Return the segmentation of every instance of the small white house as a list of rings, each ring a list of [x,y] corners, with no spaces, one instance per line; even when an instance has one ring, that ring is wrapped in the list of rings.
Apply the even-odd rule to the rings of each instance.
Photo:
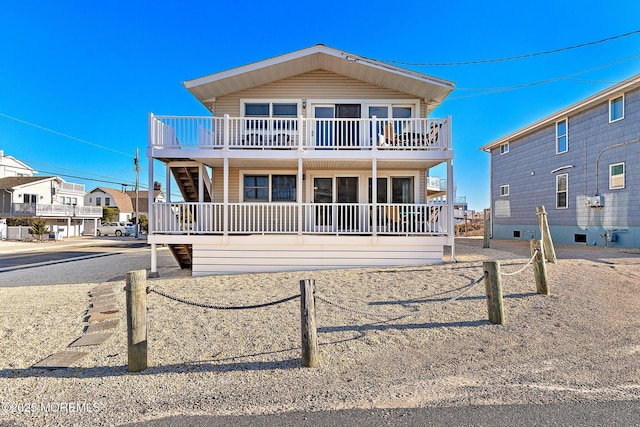
[[[84,205],[84,185],[67,182],[59,177],[51,177],[23,176],[16,175],[0,178],[0,217],[5,218],[42,218],[46,220],[50,230],[59,237],[74,237],[83,235],[87,221],[96,224],[102,214],[102,210],[90,207]]]

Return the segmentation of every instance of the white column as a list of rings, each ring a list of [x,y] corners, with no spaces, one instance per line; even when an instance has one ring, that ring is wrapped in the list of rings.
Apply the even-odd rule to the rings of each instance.
[[[228,157],[225,156],[223,166],[223,235],[228,237],[229,217],[229,161]]]
[[[373,236],[377,238],[378,211],[377,192],[377,158],[374,158],[372,162],[372,218]],[[377,143],[374,142],[374,148]]]
[[[150,273],[158,274],[157,273],[157,246],[155,243],[151,243],[151,264]]]
[[[455,231],[454,214],[455,192],[454,180],[453,171],[453,160],[449,159],[447,162],[447,194],[448,216],[448,237],[449,243],[451,247],[451,256],[452,260],[455,260]]]
[[[298,235],[301,237],[303,229],[303,207],[302,203],[303,187],[304,182],[303,181],[303,162],[300,157],[298,160],[297,192],[298,212],[297,218],[298,222]]]

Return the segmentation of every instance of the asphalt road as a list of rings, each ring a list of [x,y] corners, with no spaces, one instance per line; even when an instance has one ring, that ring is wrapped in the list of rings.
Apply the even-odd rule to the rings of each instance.
[[[0,254],[0,272],[11,271],[30,268],[37,266],[41,266],[57,264],[74,261],[89,259],[122,253],[122,249],[129,249],[140,248],[148,246],[147,244],[135,241],[130,242],[102,244],[86,247],[81,250],[71,248],[58,250],[34,251],[14,253]]]
[[[386,426],[482,426],[503,427],[526,426],[640,426],[640,405],[635,401],[613,401],[543,405],[501,405],[438,407],[407,409],[392,409],[350,410],[311,412],[297,412],[268,415],[238,416],[175,416],[139,423],[127,424],[127,426],[139,426],[166,427],[187,425],[192,426],[278,427],[283,426],[365,426],[369,427]]]

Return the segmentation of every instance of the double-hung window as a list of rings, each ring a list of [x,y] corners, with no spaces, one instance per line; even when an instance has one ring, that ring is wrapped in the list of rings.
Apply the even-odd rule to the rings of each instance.
[[[615,98],[609,100],[609,123],[614,122],[620,120],[624,118],[624,94]]]
[[[568,151],[568,144],[567,119],[556,122],[556,154],[560,154]]]
[[[296,202],[297,184],[296,175],[276,175],[264,174],[250,175],[244,175],[244,191],[243,202]]]
[[[252,100],[242,102],[242,111],[245,118],[244,133],[244,138],[245,144],[254,145],[259,145],[290,146],[294,138],[294,134],[297,129],[297,117],[301,108],[299,102],[295,100],[272,101]]]
[[[624,161],[619,163],[611,164],[609,167],[609,189],[621,189],[625,188],[625,165]]]
[[[556,176],[556,209],[563,209],[568,208],[568,174],[561,174]]]

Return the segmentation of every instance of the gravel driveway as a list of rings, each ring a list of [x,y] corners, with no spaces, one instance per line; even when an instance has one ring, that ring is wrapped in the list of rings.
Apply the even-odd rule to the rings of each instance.
[[[536,295],[532,267],[503,279],[506,325],[489,324],[482,282],[453,302],[449,302],[482,275],[482,260],[500,260],[503,274],[521,269],[530,258],[527,241],[492,241],[490,249],[482,249],[482,239],[458,239],[457,262],[434,266],[232,275],[193,278],[173,265],[160,263],[162,277],[148,280],[153,287],[195,301],[225,305],[256,304],[298,294],[300,279],[315,279],[318,294],[337,304],[317,303],[320,367],[303,369],[300,362],[300,310],[298,300],[267,308],[243,311],[212,310],[185,305],[153,293],[148,296],[149,368],[141,373],[127,373],[126,322],[123,315],[114,335],[104,343],[87,350],[90,354],[70,368],[52,371],[30,367],[52,353],[63,350],[84,332],[89,291],[104,282],[118,288],[117,303],[124,311],[124,272],[147,267],[141,256],[139,266],[126,254],[60,265],[67,273],[49,272],[49,277],[66,277],[65,282],[53,284],[44,279],[28,286],[0,288],[0,393],[3,403],[0,421],[12,421],[20,425],[114,425],[175,415],[239,415],[354,408],[385,408],[627,400],[640,401],[640,251],[568,246],[556,246],[559,263],[548,267],[551,296]],[[98,268],[105,259],[115,260],[119,270],[103,282],[79,282],[73,274]],[[45,273],[35,268],[28,273],[34,277]],[[404,318],[375,316],[380,315],[410,315]]]

